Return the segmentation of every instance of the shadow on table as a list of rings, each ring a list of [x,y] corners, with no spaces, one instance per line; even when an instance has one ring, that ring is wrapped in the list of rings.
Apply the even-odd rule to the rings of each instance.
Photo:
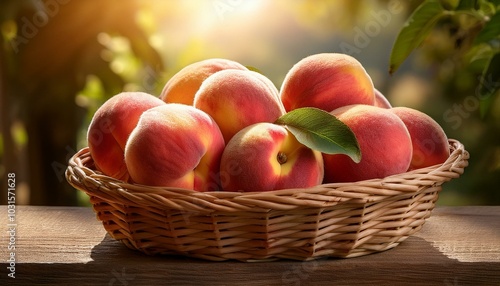
[[[492,281],[500,281],[500,263],[466,263],[451,259],[442,254],[425,239],[417,237],[411,237],[396,247],[387,251],[355,258],[343,259],[325,258],[307,262],[286,260],[250,263],[236,261],[214,262],[179,256],[150,256],[128,248],[123,244],[106,234],[100,243],[94,246],[91,251],[91,261],[86,263],[35,263],[21,264],[17,266],[18,278],[6,280],[6,275],[0,276],[0,285],[175,285],[361,285],[495,285]],[[0,266],[5,269],[6,263],[1,261]]]
[[[461,285],[471,283],[475,285],[488,285],[489,279],[486,275],[491,275],[491,267],[499,268],[500,264],[461,263],[444,255],[429,242],[420,237],[411,237],[393,249],[378,253],[350,259],[324,258],[308,262],[285,260],[249,263],[234,261],[214,262],[180,256],[150,256],[128,248],[123,244],[106,235],[100,244],[93,248],[91,257],[94,261],[90,264],[104,265],[111,282],[120,280],[129,281],[130,285],[167,281],[172,285],[340,285],[361,283],[388,285],[396,284],[429,285],[429,283],[437,283],[441,285]]]

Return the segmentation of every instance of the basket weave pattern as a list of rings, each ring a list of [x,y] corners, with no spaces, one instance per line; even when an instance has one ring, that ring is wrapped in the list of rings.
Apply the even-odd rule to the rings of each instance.
[[[442,164],[380,179],[346,183],[325,184],[305,189],[291,189],[266,192],[199,192],[183,189],[144,186],[126,183],[106,176],[96,170],[87,147],[83,148],[71,158],[66,173],[67,181],[76,188],[87,193],[99,220],[110,235],[130,248],[149,254],[166,254],[181,255],[217,261],[232,259],[247,261],[284,258],[298,260],[307,260],[323,257],[337,257],[346,258],[364,255],[393,248],[420,229],[433,210],[443,183],[461,175],[468,163],[469,154],[460,142],[450,139],[450,157]]]

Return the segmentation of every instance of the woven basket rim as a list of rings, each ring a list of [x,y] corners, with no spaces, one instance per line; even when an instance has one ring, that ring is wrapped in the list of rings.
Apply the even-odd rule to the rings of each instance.
[[[308,188],[285,189],[262,192],[234,192],[224,191],[200,192],[193,190],[177,188],[148,186],[121,181],[102,174],[94,168],[88,147],[84,147],[70,159],[66,173],[66,179],[74,187],[86,193],[91,197],[95,196],[112,203],[121,203],[125,205],[148,206],[155,206],[162,205],[169,208],[198,212],[229,211],[266,211],[270,209],[281,210],[288,210],[301,207],[327,207],[341,203],[366,203],[380,201],[394,196],[411,193],[416,193],[425,186],[435,186],[460,176],[468,163],[469,154],[458,140],[449,139],[450,155],[446,161],[440,164],[378,179],[367,180],[348,183],[337,183],[323,184]]]

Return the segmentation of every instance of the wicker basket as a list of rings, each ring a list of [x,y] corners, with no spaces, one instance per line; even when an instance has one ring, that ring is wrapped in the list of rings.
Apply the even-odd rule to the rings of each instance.
[[[460,142],[449,139],[451,156],[442,164],[380,179],[346,183],[325,184],[306,189],[291,189],[266,192],[199,192],[183,189],[152,187],[126,183],[106,176],[96,171],[88,148],[84,148],[72,157],[66,172],[67,181],[76,188],[87,193],[99,220],[110,235],[130,248],[149,254],[164,254],[181,255],[217,261],[232,259],[247,261],[284,258],[298,260],[308,260],[323,257],[354,257],[391,249],[419,230],[431,214],[443,183],[461,175],[468,162],[469,155]]]

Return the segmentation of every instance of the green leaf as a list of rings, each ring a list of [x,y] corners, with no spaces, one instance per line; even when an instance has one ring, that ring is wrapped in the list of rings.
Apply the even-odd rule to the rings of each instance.
[[[491,2],[494,6],[499,7],[500,5],[500,0],[489,0],[489,2]]]
[[[420,45],[440,18],[448,13],[437,0],[427,0],[417,7],[400,31],[396,39],[391,52],[390,59],[389,73],[393,74],[406,59],[412,51]]]
[[[495,50],[488,44],[483,43],[476,45],[472,46],[469,51],[468,50],[464,56],[464,62],[468,63],[467,69],[476,74],[481,73],[485,70],[484,69],[488,64],[495,52]]]
[[[292,110],[279,118],[274,124],[284,125],[296,138],[300,142],[310,148],[328,154],[344,154],[350,156],[357,164],[361,159],[361,152],[356,137],[350,128],[331,114],[321,109],[310,107],[305,107]]]
[[[476,45],[481,43],[485,43],[495,39],[499,39],[500,37],[500,12],[497,12],[497,13],[493,15],[476,37],[473,44]]]
[[[247,69],[252,71],[257,72],[261,74],[263,74],[261,70],[253,66],[247,66],[249,65],[245,66]]]
[[[440,2],[443,7],[444,8],[448,10],[453,10],[457,8],[464,0],[440,0]]]
[[[496,9],[495,5],[489,1],[485,0],[479,0],[479,9],[483,15],[491,15],[495,13]]]
[[[455,8],[455,10],[475,10],[478,6],[477,0],[460,0],[458,4]]]
[[[480,101],[480,114],[483,118],[487,115],[494,100],[495,94],[497,94],[500,89],[500,53],[495,53],[497,54],[493,55],[489,63],[485,68],[481,76],[480,85],[478,89]]]

